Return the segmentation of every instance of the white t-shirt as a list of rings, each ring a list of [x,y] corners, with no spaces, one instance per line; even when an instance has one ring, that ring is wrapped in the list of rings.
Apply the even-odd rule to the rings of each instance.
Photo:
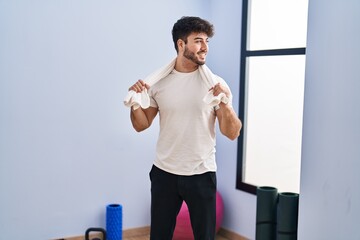
[[[160,123],[160,131],[158,140],[154,165],[163,170],[178,175],[189,175],[200,174],[210,171],[216,171],[215,152],[215,147],[216,143],[215,136],[215,123],[216,117],[215,112],[215,108],[208,105],[202,100],[205,95],[209,90],[204,81],[200,75],[199,70],[189,73],[183,73],[173,70],[169,75],[155,84],[149,89],[150,103],[151,107],[155,107],[159,109]],[[221,82],[227,86],[225,82]]]

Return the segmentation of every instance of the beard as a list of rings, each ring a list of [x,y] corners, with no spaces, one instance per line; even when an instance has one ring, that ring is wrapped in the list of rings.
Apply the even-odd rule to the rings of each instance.
[[[198,65],[203,65],[205,64],[205,60],[203,61],[198,59],[195,54],[194,52],[189,51],[189,50],[185,45],[185,50],[183,56],[188,59],[194,63]],[[198,53],[202,53],[204,52],[200,52]]]

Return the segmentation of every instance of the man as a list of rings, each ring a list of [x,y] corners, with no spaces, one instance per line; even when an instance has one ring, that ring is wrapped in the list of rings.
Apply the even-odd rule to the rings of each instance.
[[[235,140],[239,136],[242,125],[232,107],[231,102],[226,104],[222,102],[218,106],[212,107],[203,102],[203,97],[212,89],[214,97],[223,93],[231,100],[231,92],[224,79],[210,88],[205,84],[199,72],[199,66],[204,65],[208,51],[208,39],[214,35],[213,26],[207,21],[197,17],[183,17],[174,24],[172,32],[174,44],[177,54],[174,70],[167,76],[150,87],[144,81],[139,80],[128,89],[140,93],[147,88],[150,98],[150,107],[146,109],[141,108],[132,108],[130,116],[134,129],[139,132],[150,127],[158,112],[160,116],[160,132],[157,144],[156,157],[150,173],[151,185],[151,240],[171,240],[176,223],[176,218],[184,200],[188,205],[195,240],[211,240],[215,239],[216,213],[216,176],[215,147],[215,122],[218,118],[220,132],[231,140]]]

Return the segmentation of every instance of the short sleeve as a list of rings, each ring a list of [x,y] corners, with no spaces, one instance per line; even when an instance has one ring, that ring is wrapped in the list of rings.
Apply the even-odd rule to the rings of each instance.
[[[154,89],[152,88],[151,87],[148,91],[149,96],[150,100],[150,106],[156,108],[158,108],[158,105],[155,99],[154,98]]]

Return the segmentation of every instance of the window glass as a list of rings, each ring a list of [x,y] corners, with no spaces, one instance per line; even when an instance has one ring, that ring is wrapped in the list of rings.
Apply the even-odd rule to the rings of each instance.
[[[304,88],[305,55],[293,55],[288,56],[280,56],[248,57],[248,64],[246,102],[246,143],[244,146],[243,156],[246,160],[243,166],[244,182],[257,186],[276,186],[280,191],[299,192],[301,149],[302,121]]]
[[[308,5],[308,0],[249,0],[248,39],[248,50],[282,49],[283,48],[297,48],[306,46],[307,17]]]

